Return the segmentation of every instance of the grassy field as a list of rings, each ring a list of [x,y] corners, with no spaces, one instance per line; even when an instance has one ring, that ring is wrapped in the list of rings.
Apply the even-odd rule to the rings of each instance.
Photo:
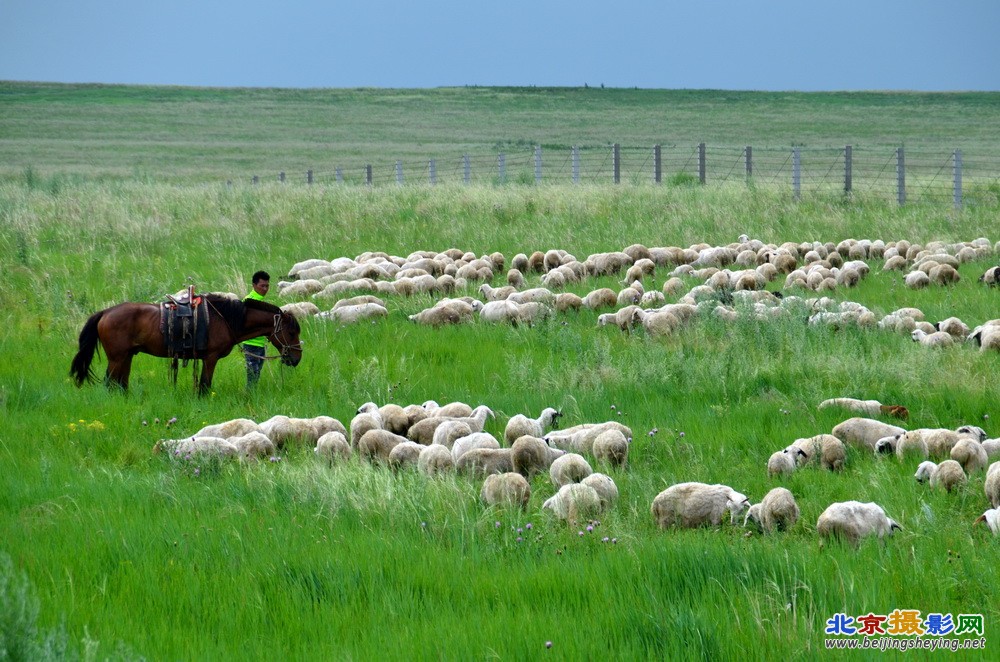
[[[312,319],[304,324],[305,355],[297,369],[266,366],[261,388],[247,395],[239,357],[221,361],[211,396],[197,400],[189,390],[190,369],[171,387],[165,360],[137,356],[129,395],[71,386],[67,370],[86,316],[122,300],[155,300],[193,280],[200,289],[246,292],[250,272],[265,267],[277,279],[299,260],[382,250],[402,256],[418,249],[518,252],[563,248],[580,257],[638,242],[650,245],[728,244],[743,232],[767,242],[876,238],[920,241],[998,239],[995,206],[955,212],[872,199],[792,201],[767,187],[428,187],[376,188],[186,185],[179,182],[223,176],[240,161],[293,155],[310,130],[291,131],[288,144],[274,138],[314,105],[370,96],[371,144],[390,143],[382,114],[391,96],[439,99],[413,127],[486,145],[480,121],[433,119],[451,94],[478,118],[532,113],[554,128],[562,105],[546,110],[545,95],[616,95],[619,101],[673,94],[711,107],[720,135],[759,134],[716,94],[613,91],[253,91],[54,87],[5,84],[0,151],[9,157],[0,190],[0,330],[0,633],[38,658],[47,635],[49,649],[72,656],[167,659],[382,658],[596,658],[762,659],[823,655],[825,621],[837,612],[887,614],[896,608],[984,616],[988,652],[996,645],[997,541],[971,522],[987,507],[981,473],[956,494],[935,493],[913,481],[914,464],[852,452],[842,474],[806,468],[781,480],[766,478],[766,458],[796,438],[828,431],[849,414],[815,408],[821,399],[844,395],[906,405],[911,428],[978,424],[996,438],[998,356],[962,346],[936,353],[888,332],[807,327],[800,319],[773,324],[698,320],[675,337],[656,339],[596,326],[596,313],[561,315],[531,329],[474,325],[432,330],[405,321],[431,298],[390,298],[387,320],[344,328]],[[501,435],[508,416],[557,406],[566,425],[618,418],[635,432],[628,469],[611,471],[622,497],[591,531],[559,523],[540,509],[553,487],[540,476],[526,512],[485,509],[478,501],[480,482],[458,477],[435,480],[373,468],[355,460],[331,469],[306,448],[288,448],[275,463],[174,462],[150,452],[154,442],[230,418],[331,415],[347,423],[363,401],[409,403],[429,400],[486,403],[499,414],[486,430]],[[661,532],[648,512],[653,497],[670,484],[690,480],[727,483],[757,501],[779,483],[794,491],[803,513],[801,522],[785,535],[745,537],[743,528]],[[905,305],[919,306],[931,321],[954,315],[973,325],[996,316],[998,294],[975,281],[996,258],[962,266],[961,284],[913,292],[877,264],[858,288],[834,293],[883,313]],[[829,502],[851,499],[878,501],[905,528],[886,543],[819,547],[814,522]],[[826,125],[908,95],[838,95],[732,95],[751,100],[755,117],[782,116],[786,103],[808,105],[812,135],[827,137]],[[919,131],[951,140],[966,135],[946,117],[997,113],[988,95],[913,95],[927,102]],[[167,128],[158,148],[142,137],[167,114],[186,115],[175,103],[202,107],[197,142],[206,158],[193,160]],[[223,112],[246,118],[255,103],[289,120],[256,124],[259,145],[249,145]],[[625,126],[640,141],[656,133],[646,118],[671,111],[650,99]],[[580,125],[603,139],[606,127],[580,103]],[[481,97],[506,93],[521,104],[493,111]],[[579,293],[617,282],[608,276],[569,288]],[[147,177],[132,177],[133,154],[148,160]],[[913,109],[898,102],[899,127]]]

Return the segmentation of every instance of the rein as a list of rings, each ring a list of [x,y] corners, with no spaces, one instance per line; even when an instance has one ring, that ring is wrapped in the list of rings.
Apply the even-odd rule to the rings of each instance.
[[[260,357],[254,354],[255,358],[267,361],[284,358],[291,350],[302,349],[302,341],[292,344],[287,344],[281,341],[278,335],[282,330],[282,319],[283,313],[274,314],[273,329],[270,335],[274,337],[275,344],[279,346],[280,355],[272,356],[268,356]],[[210,301],[209,304],[226,326],[229,331],[231,336],[236,337],[231,326],[226,319]],[[239,347],[241,352],[245,356],[249,354],[243,347],[241,343],[236,343]]]

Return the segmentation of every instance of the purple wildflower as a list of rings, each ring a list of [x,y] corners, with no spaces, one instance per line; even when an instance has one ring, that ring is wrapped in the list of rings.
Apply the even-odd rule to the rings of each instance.
[[[525,529],[530,530],[533,528],[532,522],[531,524],[530,522],[525,525]]]

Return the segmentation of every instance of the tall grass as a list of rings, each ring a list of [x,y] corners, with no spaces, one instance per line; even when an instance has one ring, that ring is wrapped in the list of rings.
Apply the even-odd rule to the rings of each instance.
[[[129,395],[71,386],[66,373],[80,327],[90,313],[123,300],[155,300],[192,279],[199,289],[245,292],[249,273],[265,267],[277,281],[296,261],[380,250],[403,255],[419,249],[519,252],[563,248],[578,256],[643,244],[729,243],[742,232],[772,242],[855,238],[968,240],[991,232],[996,209],[974,208],[958,213],[870,201],[794,204],[767,188],[460,187],[377,189],[322,187],[184,187],[126,182],[68,182],[55,191],[24,180],[0,184],[0,254],[7,256],[0,296],[0,465],[0,549],[34,588],[37,632],[60,628],[102,657],[121,649],[156,658],[401,658],[420,657],[709,658],[810,656],[821,650],[825,620],[835,613],[887,613],[894,608],[985,615],[989,645],[997,615],[995,541],[971,522],[986,508],[981,474],[956,494],[934,493],[914,482],[912,463],[851,453],[843,474],[805,469],[780,481],[766,478],[765,459],[796,438],[828,431],[847,414],[815,408],[821,399],[845,394],[908,406],[911,428],[981,424],[995,437],[996,399],[990,389],[1000,358],[965,346],[934,353],[899,336],[873,331],[814,328],[795,318],[779,323],[698,321],[676,336],[659,340],[597,327],[594,312],[564,314],[532,328],[473,325],[435,330],[409,324],[405,317],[431,303],[431,297],[391,298],[389,319],[348,327],[306,320],[304,361],[295,369],[267,366],[260,389],[246,394],[240,358],[221,361],[211,395],[198,400],[191,392],[189,371],[171,388],[164,360],[136,356]],[[181,436],[226,418],[333,415],[346,423],[365,400],[406,404],[429,399],[489,404],[499,415],[486,429],[499,436],[508,416],[560,406],[568,424],[617,418],[635,432],[628,469],[611,470],[622,499],[589,531],[555,522],[540,509],[553,487],[537,476],[527,512],[487,509],[478,502],[479,482],[457,476],[433,481],[352,462],[329,468],[307,448],[287,448],[276,461],[246,464],[172,460],[149,452],[158,438]],[[778,483],[791,488],[803,510],[801,523],[784,535],[744,537],[741,527],[661,533],[648,513],[653,496],[670,484],[688,480],[728,483],[757,501]],[[996,316],[995,293],[975,283],[987,262],[964,265],[956,287],[912,292],[876,265],[856,289],[835,292],[881,312],[916,304],[933,320],[955,315],[972,324]],[[830,501],[875,500],[905,528],[887,543],[819,547],[813,523]],[[608,276],[570,289],[619,286]]]

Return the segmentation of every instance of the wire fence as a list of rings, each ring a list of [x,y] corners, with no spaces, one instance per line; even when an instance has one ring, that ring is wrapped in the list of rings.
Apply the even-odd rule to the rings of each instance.
[[[309,185],[400,186],[455,184],[504,186],[510,185],[580,184],[584,185],[681,186],[735,183],[787,190],[797,201],[809,197],[876,197],[894,201],[901,205],[922,203],[955,207],[1000,204],[1000,156],[984,153],[923,149],[852,146],[819,148],[789,147],[718,146],[702,144],[638,146],[607,145],[562,147],[537,146],[510,152],[467,154],[456,157],[405,162],[401,160],[348,161],[320,170],[291,174],[280,172],[277,179],[284,183],[304,183]],[[256,184],[268,177],[254,175],[236,180]]]

